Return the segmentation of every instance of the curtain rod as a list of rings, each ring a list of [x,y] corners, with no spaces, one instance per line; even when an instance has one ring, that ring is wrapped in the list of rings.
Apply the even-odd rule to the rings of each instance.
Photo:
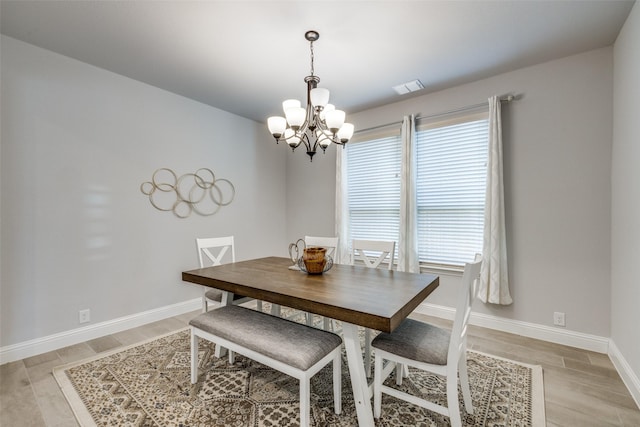
[[[477,109],[484,106],[488,104],[488,100],[487,102],[480,103],[455,109],[433,114],[425,116],[418,116],[414,119],[419,120],[429,119],[441,116]],[[369,131],[391,126],[398,125],[402,124],[402,121],[395,121],[397,122],[386,123],[388,124],[379,125],[368,128],[357,130],[355,134]],[[510,102],[518,99],[518,95],[507,94],[499,97],[500,102]]]

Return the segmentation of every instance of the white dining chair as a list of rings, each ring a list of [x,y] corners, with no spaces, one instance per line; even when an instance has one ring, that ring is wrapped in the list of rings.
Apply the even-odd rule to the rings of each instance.
[[[386,264],[386,268],[392,271],[395,257],[395,249],[396,241],[354,239],[352,243],[351,264],[356,265],[363,265],[368,268],[379,268]],[[364,362],[365,366],[365,372],[368,378],[371,376],[371,330],[365,327],[365,358]]]
[[[221,265],[225,259],[235,262],[235,255],[234,236],[228,236],[224,237],[204,238],[196,238],[196,243],[200,268]],[[213,304],[216,308],[222,305],[223,291],[214,288],[204,287],[202,302],[202,312],[209,311],[209,305]],[[252,298],[234,294],[233,304],[241,304],[252,300]],[[262,312],[262,302],[257,300],[257,309]]]
[[[382,263],[387,263],[387,267],[390,271],[393,267],[395,256],[395,241],[354,239],[352,242],[352,264],[354,265],[361,264],[369,268],[378,268]]]
[[[333,258],[337,248],[339,241],[339,237],[331,237],[309,236],[305,236],[304,239],[306,247],[321,247],[326,249],[326,255],[327,255]]]
[[[306,236],[304,237],[305,247],[321,247],[327,249],[325,254],[333,258],[336,252],[339,241],[338,237],[307,236]],[[314,319],[313,314],[304,312],[306,324],[313,327]],[[280,305],[272,305],[271,314],[280,316]],[[324,318],[323,321],[323,329],[328,330],[331,324],[330,319]],[[299,315],[301,312],[295,312],[286,317],[290,319]]]
[[[382,392],[392,396],[449,417],[452,427],[462,426],[458,397],[458,378],[460,382],[465,409],[469,415],[473,413],[467,368],[466,348],[467,340],[467,328],[473,302],[477,295],[480,270],[482,262],[480,255],[474,261],[465,265],[455,318],[451,332],[430,324],[407,318],[391,333],[381,333],[372,342],[375,352],[374,391],[374,418],[380,418],[381,410]],[[447,407],[385,385],[385,379],[395,367],[396,375],[396,384],[401,385],[404,371],[403,366],[408,366],[427,371],[446,378]],[[389,361],[383,366],[384,360]]]

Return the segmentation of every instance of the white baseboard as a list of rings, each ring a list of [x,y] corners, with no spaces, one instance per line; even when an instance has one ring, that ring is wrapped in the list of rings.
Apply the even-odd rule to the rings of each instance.
[[[593,335],[526,322],[508,319],[490,315],[472,312],[469,322],[474,325],[488,328],[560,344],[601,353],[608,353],[609,347],[609,338],[602,337]],[[450,320],[454,320],[455,309],[448,307],[426,303],[422,303],[416,310],[417,313],[433,316]]]
[[[202,305],[201,297],[190,300],[111,320],[31,340],[7,346],[0,348],[0,365],[62,348],[143,325],[192,311],[201,309]]]
[[[614,341],[610,339],[608,354],[611,360],[626,386],[630,392],[638,408],[640,408],[640,380],[617,347]]]

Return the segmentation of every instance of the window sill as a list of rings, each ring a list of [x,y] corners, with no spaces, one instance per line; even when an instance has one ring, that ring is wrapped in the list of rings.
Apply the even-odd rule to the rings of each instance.
[[[461,276],[464,271],[464,267],[456,265],[434,264],[428,264],[424,263],[420,265],[420,272],[426,273],[442,275]]]

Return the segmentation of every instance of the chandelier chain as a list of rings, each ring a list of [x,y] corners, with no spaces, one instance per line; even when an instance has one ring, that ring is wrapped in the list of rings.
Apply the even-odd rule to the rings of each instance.
[[[310,71],[312,77],[314,74],[314,54],[313,45],[313,41],[310,41],[310,50],[311,66],[311,70]]]

